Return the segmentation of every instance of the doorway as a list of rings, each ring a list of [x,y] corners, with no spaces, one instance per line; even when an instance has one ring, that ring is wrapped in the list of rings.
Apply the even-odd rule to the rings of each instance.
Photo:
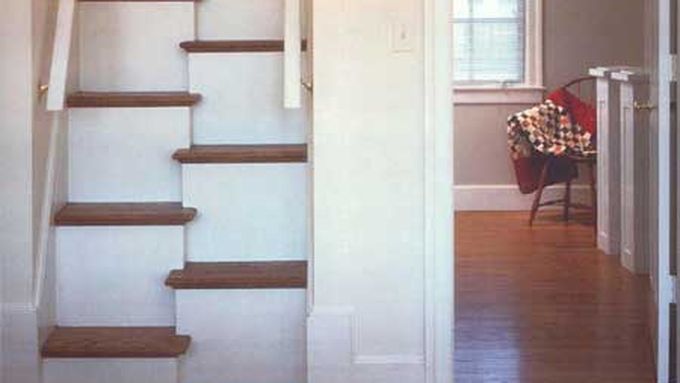
[[[674,356],[668,356],[674,321],[669,310],[673,282],[669,250],[671,226],[677,215],[670,203],[672,182],[669,169],[671,140],[668,121],[670,103],[659,95],[670,94],[663,61],[670,55],[670,17],[670,1],[632,1],[622,5],[620,1],[565,1],[455,0],[454,5],[454,46],[456,239],[456,381],[551,382],[625,381],[630,382],[674,381]],[[607,255],[597,248],[596,217],[587,213],[578,213],[565,223],[559,210],[542,210],[533,228],[527,225],[531,198],[519,193],[514,170],[510,163],[505,126],[507,117],[542,102],[547,93],[576,78],[587,76],[589,67],[622,66],[644,68],[650,88],[636,93],[636,127],[647,127],[640,135],[649,142],[641,144],[646,155],[635,157],[648,181],[636,180],[639,205],[647,215],[637,222],[646,222],[631,231],[646,240],[641,251],[649,261],[646,268],[622,267],[618,252]],[[590,202],[587,187],[582,179],[575,181],[575,198]],[[550,195],[562,195],[562,185],[547,190]],[[493,49],[493,43],[504,40],[503,49]]]

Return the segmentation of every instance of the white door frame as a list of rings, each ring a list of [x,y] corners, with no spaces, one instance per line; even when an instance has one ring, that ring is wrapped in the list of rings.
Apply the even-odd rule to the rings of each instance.
[[[674,300],[674,277],[670,275],[671,213],[671,166],[670,86],[673,76],[671,49],[670,0],[655,0],[652,5],[652,14],[655,28],[652,32],[657,44],[652,45],[657,49],[650,52],[653,56],[650,81],[650,93],[654,109],[651,114],[650,123],[650,148],[651,160],[650,173],[653,177],[650,198],[650,209],[653,221],[649,229],[650,245],[649,250],[655,264],[652,271],[656,296],[657,311],[656,326],[656,342],[655,349],[657,368],[657,383],[665,383],[669,382],[670,305]]]
[[[448,0],[424,0],[424,11],[425,109],[425,232],[426,330],[425,338],[426,342],[425,353],[426,372],[425,381],[429,383],[450,383],[454,381],[453,372],[454,280],[454,246],[453,234],[454,208],[453,181],[453,103],[450,86],[452,75],[452,2]]]

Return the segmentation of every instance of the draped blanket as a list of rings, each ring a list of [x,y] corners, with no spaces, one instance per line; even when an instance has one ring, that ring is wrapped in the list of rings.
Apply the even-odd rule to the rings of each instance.
[[[547,185],[569,181],[577,177],[578,172],[574,163],[569,156],[574,155],[579,156],[593,153],[594,148],[591,140],[592,134],[584,129],[580,124],[573,123],[568,112],[564,107],[557,105],[551,99],[525,111],[510,116],[507,123],[508,142],[520,192],[527,194],[534,192],[538,187],[540,176],[545,163],[550,159],[551,165],[548,169]],[[594,108],[588,107],[583,114],[590,118],[582,119],[585,124],[594,128]]]
[[[555,156],[574,155],[582,156],[592,153],[594,149],[591,139],[591,134],[577,124],[572,123],[569,114],[565,108],[557,105],[550,100],[544,102],[534,107],[509,117],[507,125],[508,140],[513,160],[531,157],[535,151],[542,154]]]

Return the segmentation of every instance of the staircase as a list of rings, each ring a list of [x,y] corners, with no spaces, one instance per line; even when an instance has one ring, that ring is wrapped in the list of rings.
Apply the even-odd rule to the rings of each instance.
[[[306,303],[308,236],[308,192],[307,139],[310,133],[305,99],[302,109],[283,109],[283,0],[240,2],[225,0],[110,0],[80,0],[77,5],[78,90],[67,96],[69,121],[68,144],[69,201],[56,216],[56,326],[42,347],[43,383],[190,383],[286,383],[306,381]]]

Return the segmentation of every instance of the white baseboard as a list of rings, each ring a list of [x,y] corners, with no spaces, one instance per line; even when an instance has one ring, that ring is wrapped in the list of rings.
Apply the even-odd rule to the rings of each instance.
[[[426,370],[435,368],[426,364],[425,355],[415,353],[403,354],[370,355],[362,354],[358,348],[360,335],[354,308],[350,307],[315,307],[308,319],[308,381],[312,383],[390,383],[398,381],[402,383],[422,383],[426,381],[425,374]]]
[[[38,328],[36,310],[31,304],[2,303],[0,307],[0,382],[5,383],[40,383],[40,370],[38,344]]]
[[[534,194],[522,194],[516,185],[454,185],[455,197],[455,211],[529,211],[534,198]],[[586,185],[574,185],[572,188],[572,195],[573,201],[589,204],[589,187]],[[542,200],[546,201],[563,197],[564,189],[563,185],[548,187],[543,196]]]

